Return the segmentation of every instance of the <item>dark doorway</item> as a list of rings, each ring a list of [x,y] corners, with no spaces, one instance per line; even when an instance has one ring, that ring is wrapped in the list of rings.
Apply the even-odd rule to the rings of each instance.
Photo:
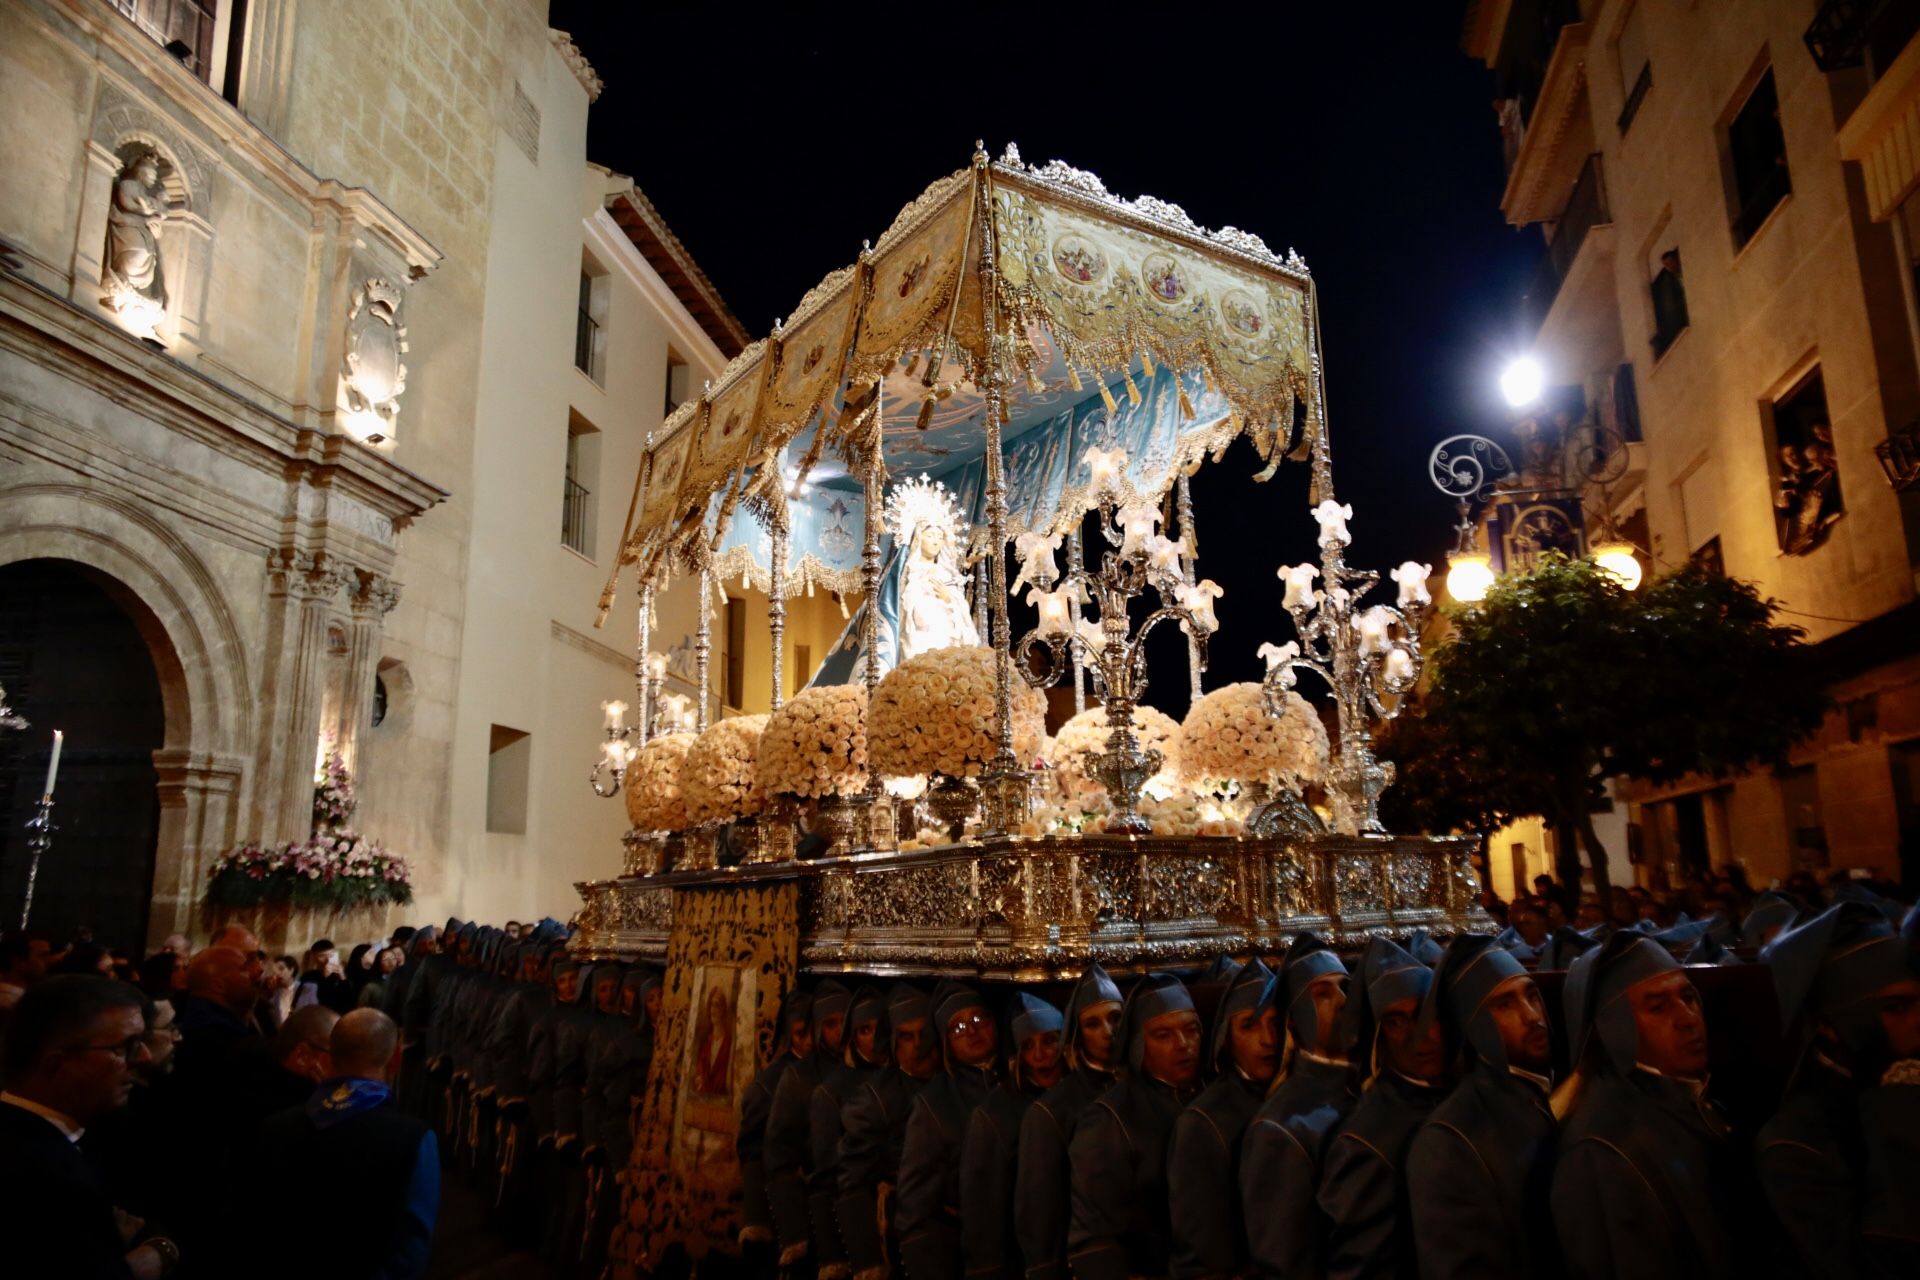
[[[96,940],[138,956],[144,945],[154,870],[158,812],[153,752],[164,744],[164,716],[159,679],[147,642],[113,594],[120,589],[95,571],[70,562],[37,560],[0,567],[0,677],[12,708],[31,722],[25,730],[0,731],[0,927],[18,926],[29,864],[26,826],[41,795],[55,728],[66,733],[53,809],[57,832],[38,870],[29,926],[62,941],[83,925],[92,929]]]

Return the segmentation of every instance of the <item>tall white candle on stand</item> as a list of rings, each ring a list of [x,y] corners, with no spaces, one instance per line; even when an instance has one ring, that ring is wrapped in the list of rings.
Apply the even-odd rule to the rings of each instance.
[[[56,729],[54,732],[52,752],[43,790],[43,797],[49,797],[53,794],[63,746],[64,735],[62,731]]]

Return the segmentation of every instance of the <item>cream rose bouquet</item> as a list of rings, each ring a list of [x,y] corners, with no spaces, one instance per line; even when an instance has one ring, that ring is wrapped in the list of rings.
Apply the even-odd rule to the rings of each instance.
[[[688,753],[681,773],[688,815],[693,824],[724,822],[757,815],[765,809],[767,797],[756,781],[756,754],[769,717],[763,714],[725,718],[697,737]]]
[[[988,647],[956,646],[924,652],[897,665],[877,686],[867,720],[869,757],[873,768],[884,776],[901,777],[939,773],[954,777],[980,776],[997,751],[994,652]],[[1044,699],[1015,674],[1012,692],[1013,749],[1022,764],[1031,763],[1044,736]]]
[[[1295,692],[1285,693],[1285,714],[1278,719],[1268,714],[1260,684],[1248,682],[1227,685],[1204,696],[1190,708],[1176,740],[1182,778],[1195,785],[1225,782],[1281,781],[1297,787],[1324,780],[1328,769],[1329,747],[1325,728],[1308,703]]]
[[[1105,752],[1110,731],[1104,706],[1093,706],[1064,722],[1045,758],[1054,768],[1060,796],[1068,806],[1078,805],[1084,812],[1105,809],[1108,797],[1105,788],[1092,773],[1087,752]],[[1172,776],[1177,773],[1179,723],[1152,706],[1135,706],[1131,724],[1142,750],[1159,750],[1163,757],[1161,775]]]
[[[680,831],[691,825],[682,784],[684,762],[696,739],[691,733],[674,733],[652,739],[641,748],[627,769],[624,786],[624,798],[629,818],[635,829],[641,831]]]
[[[770,715],[759,741],[756,767],[757,785],[765,794],[786,794],[804,798],[856,795],[867,782],[866,690],[860,685],[834,685],[804,690]]]

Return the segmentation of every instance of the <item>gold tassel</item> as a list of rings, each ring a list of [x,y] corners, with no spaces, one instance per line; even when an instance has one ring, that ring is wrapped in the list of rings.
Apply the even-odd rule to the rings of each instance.
[[[1045,387],[1036,370],[1030,366],[1026,370],[1026,384],[1031,394],[1038,395],[1044,393]]]
[[[930,391],[923,398],[915,423],[915,429],[919,432],[926,432],[929,428],[936,397]]]
[[[1082,380],[1076,368],[1069,363],[1068,368],[1068,380],[1070,388],[1077,393],[1083,390]]]
[[[1102,380],[1099,387],[1100,395],[1106,410],[1109,415],[1117,414],[1117,405],[1107,384]]]
[[[1184,419],[1191,420],[1195,418],[1195,410],[1183,382],[1176,379],[1176,386],[1178,390],[1178,403]]]
[[[1216,391],[1216,384],[1209,365],[1203,361],[1201,365],[1204,385],[1207,392],[1212,393]]]
[[[904,370],[906,376],[911,377],[917,372],[921,356],[920,352],[916,350],[910,356]]]
[[[1137,407],[1142,403],[1142,397],[1138,388],[1132,378],[1130,369],[1124,375],[1126,390],[1130,404]]]
[[[1142,366],[1145,376],[1150,379],[1156,375],[1156,369],[1150,350],[1142,350],[1141,357]]]
[[[1000,405],[1000,422],[1003,427],[1009,425],[1011,421],[1010,407],[1004,399]]]
[[[1244,418],[1239,409],[1235,408],[1230,412],[1229,423],[1231,433],[1236,436],[1244,430],[1245,426]]]

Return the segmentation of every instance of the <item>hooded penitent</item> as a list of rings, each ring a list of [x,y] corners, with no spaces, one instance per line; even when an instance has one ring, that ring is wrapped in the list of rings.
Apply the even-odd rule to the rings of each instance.
[[[1853,900],[1839,903],[1776,936],[1760,957],[1771,968],[1784,1026],[1803,1019],[1806,1031],[1818,1020],[1831,1022],[1851,1051],[1857,1054],[1872,1054],[1884,1049],[1884,1034],[1874,995],[1886,986],[1919,976],[1912,951],[1878,906]]]
[[[1437,965],[1445,953],[1445,948],[1433,938],[1425,928],[1417,928],[1410,933],[1405,950],[1417,960],[1430,967]]]
[[[1088,1009],[1107,1003],[1122,1003],[1122,993],[1104,969],[1096,963],[1090,963],[1076,983],[1070,996],[1065,1014],[1063,1049],[1069,1063],[1077,1066],[1083,1063],[1083,1052],[1080,1047],[1080,1016]],[[1115,1064],[1107,1063],[1106,1068],[1111,1070]]]
[[[1740,926],[1739,941],[1742,946],[1758,947],[1766,943],[1769,931],[1782,930],[1791,923],[1797,913],[1795,903],[1781,895],[1768,890],[1756,896]]]
[[[1228,1069],[1232,1019],[1237,1013],[1262,1010],[1273,1000],[1277,989],[1277,979],[1270,969],[1257,958],[1237,968],[1215,1010],[1207,1063],[1215,1072]]]
[[[1627,991],[1640,982],[1681,968],[1670,952],[1653,937],[1624,931],[1611,937],[1607,943],[1578,957],[1570,968],[1563,996],[1571,1060],[1578,1067],[1592,1044],[1597,1042],[1608,1063],[1618,1072],[1631,1071],[1638,1058],[1638,1027]]]
[[[1538,971],[1566,970],[1577,956],[1594,947],[1599,946],[1612,931],[1611,927],[1603,924],[1584,931],[1563,925],[1554,929],[1542,947],[1536,967]]]
[[[1325,1057],[1339,1057],[1343,1046],[1338,1044],[1337,1026],[1320,1027],[1316,1004],[1308,993],[1314,982],[1326,976],[1347,977],[1346,966],[1333,951],[1313,934],[1304,932],[1293,939],[1285,955],[1280,972],[1278,998],[1288,1034],[1296,1047]]]
[[[1360,963],[1358,990],[1351,992],[1342,1014],[1347,1025],[1343,1038],[1370,1077],[1378,1071],[1375,1039],[1383,1009],[1405,1000],[1423,1001],[1434,980],[1433,971],[1391,940],[1379,936],[1371,939]]]
[[[821,1032],[827,1020],[835,1016],[843,1016],[843,1036],[845,1032],[844,1016],[848,1013],[852,999],[851,993],[843,985],[832,979],[826,979],[817,986],[812,994],[811,1024],[815,1053],[827,1057],[837,1057],[837,1052],[826,1049]]]
[[[1147,1024],[1156,1017],[1175,1012],[1195,1012],[1195,1005],[1185,985],[1174,974],[1154,973],[1146,976],[1136,984],[1125,1003],[1116,1043],[1124,1048],[1126,1066],[1133,1072],[1141,1071],[1144,1059]]]
[[[1008,1054],[1015,1084],[1023,1084],[1021,1062],[1021,1055],[1028,1041],[1038,1035],[1063,1032],[1064,1020],[1060,1010],[1038,996],[1022,991],[1016,993],[1009,1010],[1008,1020],[1009,1036]]]
[[[1464,934],[1452,939],[1420,1011],[1417,1029],[1422,1032],[1438,1018],[1451,1050],[1464,1042],[1484,1061],[1500,1072],[1510,1067],[1500,1033],[1485,1005],[1495,989],[1513,977],[1525,976],[1527,971],[1511,953],[1496,945],[1492,936]]]

